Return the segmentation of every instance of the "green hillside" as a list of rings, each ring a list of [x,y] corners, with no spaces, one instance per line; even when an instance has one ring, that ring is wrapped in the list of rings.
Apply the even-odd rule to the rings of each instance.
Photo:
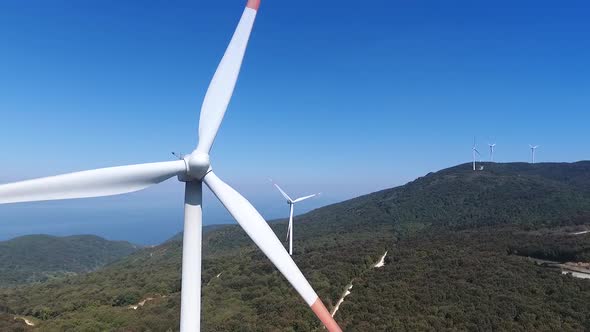
[[[138,250],[137,246],[124,241],[109,241],[96,236],[80,236],[58,237],[43,235],[31,235],[16,238],[8,241],[0,242],[0,287],[4,287],[36,282],[40,282],[60,277],[93,271]]]
[[[207,225],[203,226],[202,233],[204,235],[206,235],[211,232],[217,230],[230,226],[232,226],[228,224],[216,224],[212,225]],[[183,240],[183,232],[179,232],[164,242],[164,243],[168,242],[181,241]]]
[[[332,309],[350,283],[354,286],[335,316],[347,331],[508,330],[535,331],[590,329],[590,281],[562,275],[559,271],[535,265],[525,256],[562,261],[583,261],[590,257],[590,234],[575,236],[570,233],[590,227],[590,162],[570,164],[485,164],[484,171],[472,172],[468,163],[430,174],[408,184],[319,209],[297,217],[294,258],[328,307]],[[177,331],[178,324],[180,280],[181,238],[177,237],[160,246],[141,250],[93,273],[0,292],[0,312],[36,318],[39,331]],[[228,226],[213,230],[204,236],[203,289],[203,331],[321,331],[316,319],[284,279],[252,243],[238,226]],[[286,230],[285,223],[271,223],[281,238]],[[378,269],[373,266],[387,250],[386,264]],[[145,300],[145,305],[131,308]]]
[[[590,281],[562,275],[558,269],[550,269],[536,265],[526,257],[515,253],[523,248],[552,252],[556,249],[571,253],[590,250],[590,235],[574,236],[564,233],[562,229],[546,229],[542,232],[528,231],[513,227],[487,227],[469,230],[453,231],[433,228],[419,234],[403,237],[389,251],[384,267],[370,270],[354,280],[352,292],[341,307],[336,317],[346,331],[586,331],[590,330],[590,304],[587,300],[590,295]]]
[[[590,210],[590,162],[569,163],[553,163],[535,164],[513,163],[506,164],[484,163],[485,171],[472,171],[471,164],[464,164],[427,175],[400,187],[385,190],[317,210],[299,218],[299,222],[315,223],[320,229],[327,224],[343,231],[354,231],[349,226],[358,223],[392,223],[399,227],[417,227],[421,225],[443,225],[457,228],[501,224],[520,224],[538,227],[543,225],[572,224],[579,220],[587,220]]]

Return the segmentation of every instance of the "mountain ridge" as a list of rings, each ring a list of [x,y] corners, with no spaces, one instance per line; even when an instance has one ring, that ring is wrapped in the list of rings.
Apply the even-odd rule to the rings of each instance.
[[[590,226],[590,194],[583,185],[590,179],[590,162],[570,164],[484,164],[484,170],[474,172],[467,163],[425,175],[405,185],[373,193],[311,211],[297,217],[294,259],[331,310],[353,279],[355,285],[335,316],[347,331],[424,330],[472,330],[481,325],[486,329],[540,331],[558,328],[576,330],[590,327],[590,318],[581,316],[576,310],[590,311],[586,299],[590,294],[590,284],[535,265],[518,255],[525,253],[555,257],[588,257],[590,236],[571,237],[566,229]],[[10,290],[0,290],[0,311],[39,319],[43,331],[60,331],[72,326],[90,330],[137,331],[148,329],[178,330],[178,318],[182,243],[178,240],[143,249],[92,273]],[[203,235],[203,331],[321,331],[321,327],[302,301],[267,259],[236,224],[216,229]],[[286,222],[269,223],[281,238],[286,230]],[[372,268],[385,251],[389,252],[381,269]],[[128,308],[148,298],[154,299],[135,310]]]
[[[117,260],[139,249],[140,247],[125,241],[110,241],[95,235],[78,235],[61,237],[46,235],[27,235],[0,242],[0,259],[3,263],[0,267],[0,286],[16,286],[22,284],[45,281],[54,278],[93,271]]]

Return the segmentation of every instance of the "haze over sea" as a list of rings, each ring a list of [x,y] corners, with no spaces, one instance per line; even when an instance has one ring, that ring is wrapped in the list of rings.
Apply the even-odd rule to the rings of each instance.
[[[267,180],[271,176],[295,196],[322,191],[323,195],[296,208],[298,213],[333,202],[404,183],[426,173],[469,160],[474,134],[485,159],[488,140],[498,143],[496,156],[499,161],[528,161],[528,143],[539,144],[537,161],[573,161],[589,159],[590,87],[588,1],[547,2],[529,0],[484,2],[464,0],[445,2],[372,1],[368,2],[327,0],[304,7],[301,2],[263,1],[237,89],[211,155],[216,173],[242,193],[269,219],[287,216],[287,206]],[[230,0],[159,3],[102,1],[93,3],[33,0],[0,2],[0,142],[0,183],[94,168],[168,160],[172,151],[190,153],[196,144],[199,108],[207,87],[243,8],[241,1]],[[0,206],[0,240],[31,233],[66,234],[94,234],[146,244],[159,243],[182,229],[182,186],[174,179],[147,191],[123,196],[86,200]],[[208,191],[205,197],[205,224],[234,222]]]

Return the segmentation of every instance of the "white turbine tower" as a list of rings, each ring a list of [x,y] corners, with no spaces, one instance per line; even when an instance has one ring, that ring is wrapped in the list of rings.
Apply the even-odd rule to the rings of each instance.
[[[488,143],[488,144],[490,151],[490,161],[493,162],[494,160],[494,155],[496,144],[497,143]]]
[[[298,198],[293,200],[290,196],[286,194],[286,192],[282,190],[278,184],[273,183],[275,187],[279,190],[282,195],[287,201],[290,208],[289,221],[287,235],[287,240],[289,240],[289,253],[292,257],[293,253],[293,224],[294,206],[295,204],[314,197],[320,194],[314,194]]]
[[[255,208],[242,196],[222,180],[212,171],[209,154],[234,90],[256,15],[260,4],[260,0],[248,0],[247,4],[236,30],[209,87],[202,106],[199,127],[199,143],[194,151],[180,160],[100,169],[8,184],[0,185],[0,204],[108,196],[133,192],[141,190],[174,177],[185,183],[185,211],[182,270],[181,314],[180,331],[186,332],[200,331],[202,211],[202,182],[206,184],[246,232],[297,291],[330,332],[341,330],[302,273],[296,265],[272,230]]]
[[[534,164],[535,162],[535,157],[536,149],[540,147],[539,145],[535,145],[535,146],[529,144],[529,146],[531,150],[531,163]]]
[[[481,155],[479,151],[477,149],[475,141],[475,137],[472,149],[473,157],[473,170],[476,171],[476,164],[477,156],[480,155]]]

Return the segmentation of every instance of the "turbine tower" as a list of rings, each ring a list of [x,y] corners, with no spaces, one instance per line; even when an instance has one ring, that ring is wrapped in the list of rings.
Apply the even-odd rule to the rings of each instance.
[[[490,162],[493,162],[494,160],[494,154],[496,143],[488,143],[488,144],[490,151]]]
[[[540,147],[541,146],[537,145],[533,146],[534,145],[529,144],[529,146],[531,150],[531,163],[534,164],[535,162],[535,157],[536,149]]]
[[[147,188],[174,177],[185,183],[184,222],[180,332],[200,332],[201,294],[202,199],[202,184],[205,183],[250,237],[292,285],[330,332],[340,332],[341,330],[304,276],[267,223],[247,199],[223,181],[213,172],[209,155],[234,90],[261,0],[249,0],[238,24],[237,28],[208,88],[201,110],[198,135],[199,141],[195,150],[181,159],[172,161],[100,169],[8,184],[0,185],[0,204],[109,196],[134,192]]]
[[[473,157],[473,170],[476,171],[476,164],[477,156],[482,154],[477,150],[475,139],[474,137],[474,141],[472,149]]]
[[[293,253],[293,223],[294,207],[295,203],[298,203],[316,196],[320,194],[314,194],[298,198],[293,200],[289,195],[287,195],[285,191],[281,189],[279,185],[273,182],[274,185],[279,191],[286,200],[290,208],[289,221],[287,235],[287,240],[289,240],[289,253],[292,257]]]

